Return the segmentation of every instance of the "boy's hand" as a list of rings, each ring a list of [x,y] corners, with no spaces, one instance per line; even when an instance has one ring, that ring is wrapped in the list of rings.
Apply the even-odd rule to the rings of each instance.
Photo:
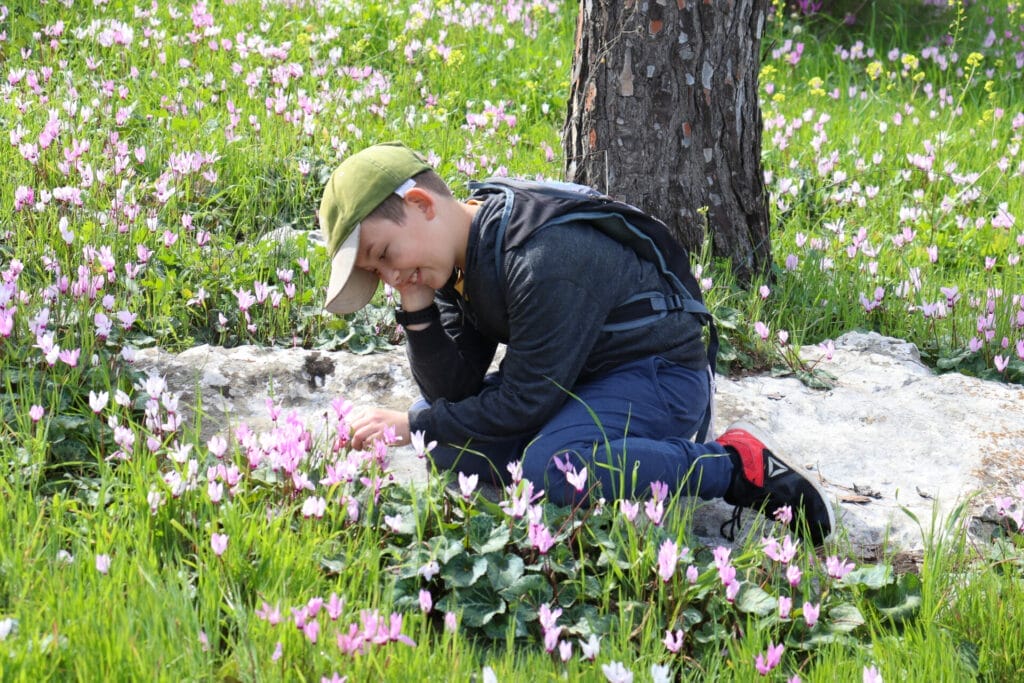
[[[410,285],[396,290],[399,294],[400,302],[403,309],[410,312],[424,309],[428,307],[433,303],[435,291],[431,287],[424,285]]]
[[[394,445],[407,445],[410,441],[409,426],[407,413],[399,411],[380,408],[361,408],[354,411],[349,423],[352,430],[352,447],[356,450],[362,450],[371,445],[376,438],[383,438],[385,431],[389,428],[393,429],[395,437]]]

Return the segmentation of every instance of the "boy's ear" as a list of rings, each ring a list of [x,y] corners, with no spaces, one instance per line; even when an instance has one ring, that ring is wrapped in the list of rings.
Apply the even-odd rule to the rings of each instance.
[[[413,208],[422,212],[427,220],[433,219],[436,211],[435,203],[436,199],[430,192],[418,186],[414,186],[407,191],[404,197],[404,201],[409,208]]]

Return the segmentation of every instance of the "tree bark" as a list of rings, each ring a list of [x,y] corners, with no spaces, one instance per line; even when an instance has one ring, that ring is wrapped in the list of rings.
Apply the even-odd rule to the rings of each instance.
[[[699,250],[710,228],[714,256],[730,258],[734,272],[745,285],[756,274],[769,272],[771,261],[768,202],[761,163],[762,119],[757,95],[761,40],[770,0],[580,0],[571,92],[563,138],[567,179],[595,187],[660,217],[690,251]]]

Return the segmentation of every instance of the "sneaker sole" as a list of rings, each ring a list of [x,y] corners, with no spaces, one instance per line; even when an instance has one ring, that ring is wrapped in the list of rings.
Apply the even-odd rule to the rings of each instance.
[[[830,499],[825,491],[811,474],[804,468],[796,464],[781,451],[774,439],[760,428],[746,421],[738,421],[728,425],[727,429],[739,429],[745,431],[763,443],[776,459],[783,463],[784,465],[804,478],[818,494],[824,503],[829,523],[829,533],[819,541],[823,544],[834,536],[836,527],[835,513]]]

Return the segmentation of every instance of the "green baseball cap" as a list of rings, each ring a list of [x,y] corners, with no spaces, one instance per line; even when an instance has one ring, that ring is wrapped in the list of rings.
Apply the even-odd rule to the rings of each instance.
[[[366,148],[346,158],[332,174],[325,187],[319,210],[319,220],[331,259],[331,270],[325,304],[327,310],[340,316],[359,310],[369,302],[377,288],[379,279],[375,273],[354,267],[359,249],[360,223],[391,194],[403,195],[414,184],[411,179],[416,175],[431,168],[424,158],[401,142],[387,142]]]

